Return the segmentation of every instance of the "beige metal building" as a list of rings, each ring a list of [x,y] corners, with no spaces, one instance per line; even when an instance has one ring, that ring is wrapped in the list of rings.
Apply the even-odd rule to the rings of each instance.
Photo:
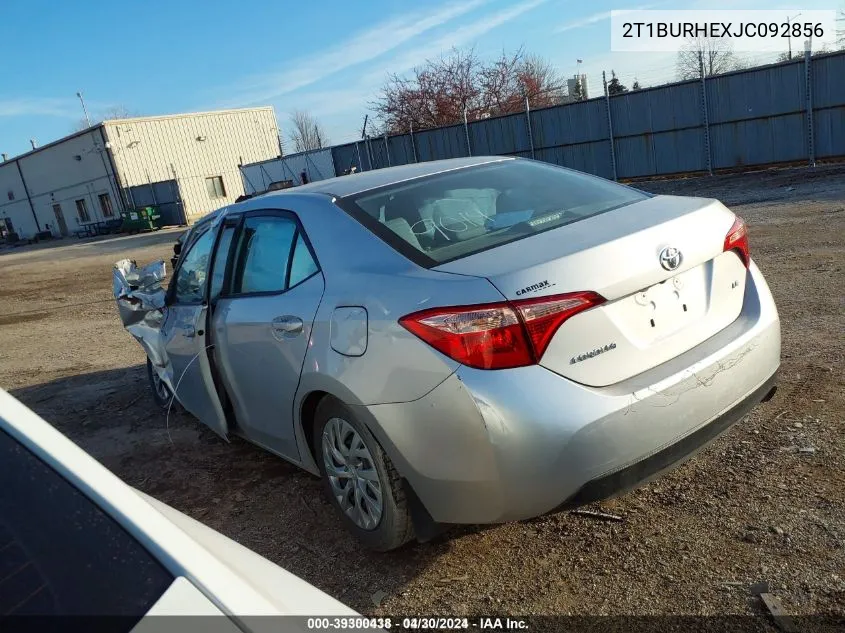
[[[26,238],[47,230],[56,236],[70,235],[90,224],[119,218],[121,210],[152,205],[158,206],[166,224],[188,224],[209,212],[232,202],[245,192],[238,165],[280,156],[279,131],[272,107],[263,107],[177,115],[109,120],[16,157],[0,161],[0,222],[5,230]]]

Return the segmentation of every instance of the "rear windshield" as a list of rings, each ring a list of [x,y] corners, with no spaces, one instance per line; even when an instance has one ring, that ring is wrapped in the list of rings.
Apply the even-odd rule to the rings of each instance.
[[[501,162],[456,170],[370,191],[344,199],[341,205],[372,231],[414,261],[424,266],[434,266],[600,214],[647,198],[648,194],[599,178],[545,163],[525,160],[508,160]]]

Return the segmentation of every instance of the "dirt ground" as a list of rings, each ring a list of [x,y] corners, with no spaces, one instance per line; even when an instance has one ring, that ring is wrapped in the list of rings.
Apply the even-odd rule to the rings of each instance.
[[[0,384],[55,425],[124,480],[246,545],[361,612],[372,614],[741,614],[761,612],[759,600],[750,596],[750,585],[765,580],[791,614],[845,613],[845,393],[843,373],[845,293],[845,167],[637,183],[654,192],[719,197],[749,221],[752,253],[772,288],[783,322],[783,361],[779,391],[703,453],[674,472],[641,489],[600,506],[623,519],[616,523],[564,513],[502,526],[457,528],[435,542],[380,555],[363,551],[342,529],[314,477],[237,439],[227,445],[185,414],[172,414],[167,422],[149,395],[141,349],[122,328],[111,295],[111,263],[125,256],[142,262],[169,257],[176,231],[97,241],[66,240],[60,247],[0,250]]]

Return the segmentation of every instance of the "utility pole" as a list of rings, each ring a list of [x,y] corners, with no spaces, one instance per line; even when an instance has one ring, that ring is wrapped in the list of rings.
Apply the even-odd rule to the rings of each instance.
[[[83,97],[81,90],[75,94],[80,100],[85,117],[86,121],[88,127],[91,127],[91,123]]]

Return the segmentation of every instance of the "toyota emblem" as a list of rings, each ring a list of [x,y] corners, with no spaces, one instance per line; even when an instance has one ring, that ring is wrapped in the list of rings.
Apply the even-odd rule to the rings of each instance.
[[[677,269],[680,265],[682,261],[682,255],[679,249],[672,247],[665,247],[660,251],[659,258],[660,264],[665,270],[670,271]]]

